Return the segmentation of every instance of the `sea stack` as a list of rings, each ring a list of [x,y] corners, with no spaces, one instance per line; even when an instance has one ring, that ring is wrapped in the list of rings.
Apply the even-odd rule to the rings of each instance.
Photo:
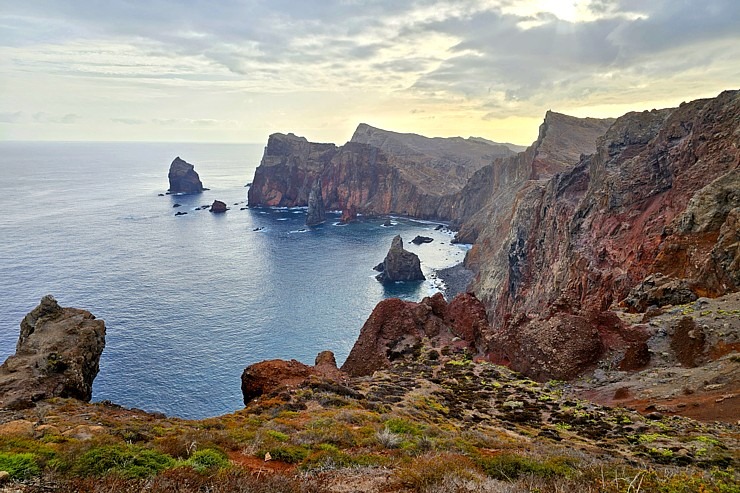
[[[225,213],[228,209],[225,202],[218,200],[214,200],[214,201],[210,207],[209,211],[213,213]]]
[[[73,308],[61,308],[51,295],[44,296],[39,305],[26,315],[20,325],[20,333],[15,355],[9,357],[0,367],[0,408],[21,409],[32,407],[38,401],[54,397],[70,397],[89,402],[92,396],[92,384],[99,370],[99,360],[105,345],[105,324],[87,311]]]
[[[321,180],[317,179],[314,183],[309,194],[308,201],[308,214],[306,220],[306,225],[310,227],[319,225],[325,222],[325,211],[321,184]]]
[[[382,283],[388,283],[398,281],[420,281],[426,279],[421,270],[420,265],[420,261],[417,255],[411,252],[404,250],[401,236],[399,234],[393,238],[391,246],[382,264],[376,268],[382,267],[381,273],[376,276],[376,279]]]
[[[179,157],[176,157],[171,164],[168,175],[169,183],[169,193],[173,194],[177,193],[182,194],[194,194],[203,192],[205,189],[202,184],[199,177],[192,164],[186,162]]]

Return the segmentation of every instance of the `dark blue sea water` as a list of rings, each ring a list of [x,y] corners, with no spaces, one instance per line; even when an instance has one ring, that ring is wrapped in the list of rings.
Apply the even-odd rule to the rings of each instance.
[[[434,225],[395,218],[393,227],[382,227],[383,219],[364,220],[344,226],[329,224],[304,232],[305,210],[244,209],[247,188],[262,155],[262,145],[115,143],[26,143],[0,142],[0,362],[14,352],[21,318],[49,292],[63,305],[87,309],[107,323],[107,342],[94,388],[94,400],[108,399],[123,405],[190,418],[219,415],[242,407],[239,377],[245,366],[264,359],[293,358],[311,364],[319,350],[333,350],[341,365],[376,302],[393,295],[416,301],[438,289],[433,282],[395,285],[387,289],[374,280],[371,268],[383,259],[393,236],[401,233],[408,249],[419,254],[425,273],[461,262],[465,248],[449,244],[450,235],[432,230]],[[169,164],[176,155],[194,164],[209,191],[197,196],[157,196],[166,190]],[[222,216],[194,208],[220,198],[232,208]],[[415,246],[409,242],[417,233],[435,238],[434,243]],[[175,218],[176,210],[189,213]]]

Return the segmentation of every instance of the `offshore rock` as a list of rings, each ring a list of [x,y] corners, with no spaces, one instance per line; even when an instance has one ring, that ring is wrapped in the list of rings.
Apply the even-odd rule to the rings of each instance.
[[[370,375],[375,371],[388,367],[392,361],[416,355],[422,346],[424,339],[429,339],[434,347],[450,346],[475,352],[481,344],[482,336],[488,329],[485,310],[480,302],[469,294],[459,295],[449,305],[440,292],[433,296],[425,298],[420,303],[408,302],[395,298],[391,298],[381,301],[375,308],[361,329],[360,334],[347,359],[341,369],[352,377]]]
[[[215,200],[214,201],[210,207],[209,211],[213,213],[225,213],[228,209],[226,205],[223,201]]]
[[[398,281],[418,281],[426,279],[421,270],[420,265],[420,261],[417,255],[404,249],[403,246],[403,240],[399,234],[393,238],[391,246],[383,262],[383,270],[375,277],[382,283],[386,283]]]
[[[271,206],[290,207],[307,205],[310,191],[317,179],[321,179],[324,205],[327,209],[346,211],[345,218],[350,219],[357,214],[371,215],[400,214],[423,218],[448,219],[454,208],[444,199],[461,190],[470,176],[478,169],[489,164],[494,158],[514,154],[508,147],[476,139],[431,139],[417,135],[389,132],[360,124],[351,141],[340,147],[333,144],[313,143],[292,134],[274,134],[270,136],[261,162],[248,193],[249,206]]]
[[[200,193],[205,190],[193,165],[183,160],[179,157],[176,157],[171,164],[168,175],[169,183],[169,193],[178,193],[191,194]]]
[[[314,184],[310,192],[308,200],[308,208],[306,221],[306,225],[310,227],[324,223],[326,221],[324,204],[321,185],[321,181],[319,178]]]
[[[260,396],[283,391],[300,387],[311,379],[340,383],[346,380],[346,375],[337,368],[335,357],[331,351],[324,351],[317,355],[315,366],[306,365],[295,360],[286,361],[277,359],[264,361],[248,366],[243,372],[241,377],[243,398],[245,405]]]
[[[433,242],[433,238],[419,235],[418,235],[410,242],[417,245],[425,244],[423,243],[429,243]]]
[[[97,320],[89,311],[60,307],[52,296],[48,295],[41,299],[40,304],[25,316],[20,325],[20,332],[15,355],[9,357],[0,367],[0,407],[19,409],[30,407],[37,401],[53,397],[70,397],[85,401],[91,400],[93,381],[99,370],[99,360],[105,345],[105,323],[101,320]]]

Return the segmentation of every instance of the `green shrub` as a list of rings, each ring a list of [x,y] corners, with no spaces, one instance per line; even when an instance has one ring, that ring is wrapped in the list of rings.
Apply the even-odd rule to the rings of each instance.
[[[525,474],[531,474],[537,476],[549,478],[559,476],[567,476],[573,471],[565,460],[556,459],[540,462],[533,459],[513,454],[500,454],[500,455],[481,457],[477,458],[477,463],[489,477],[500,480],[513,480]]]
[[[185,463],[200,472],[215,469],[220,469],[229,467],[230,463],[226,454],[218,450],[212,449],[204,449],[195,452]]]
[[[260,451],[257,455],[263,458],[268,451],[272,459],[294,464],[302,462],[308,455],[308,451],[305,447],[287,444],[283,444],[272,448],[267,451]]]
[[[175,466],[175,461],[171,456],[149,449],[133,445],[106,445],[89,450],[78,457],[72,467],[72,474],[79,476],[100,476],[108,474],[114,474],[129,478],[142,478],[151,476],[163,470]]]
[[[417,436],[422,435],[422,431],[419,426],[407,420],[399,418],[391,418],[385,422],[385,426],[390,432],[398,434],[407,434]]]
[[[37,458],[34,454],[28,453],[10,453],[0,452],[0,470],[8,472],[11,478],[17,480],[21,480],[40,475],[41,471],[37,462]]]

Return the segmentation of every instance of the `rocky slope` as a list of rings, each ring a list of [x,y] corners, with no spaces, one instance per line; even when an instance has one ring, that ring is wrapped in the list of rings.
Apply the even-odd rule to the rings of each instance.
[[[475,171],[498,156],[514,154],[508,147],[477,140],[455,138],[449,139],[431,139],[411,134],[398,134],[360,125],[351,141],[340,147],[330,144],[310,143],[304,138],[289,134],[274,134],[270,136],[261,162],[248,193],[249,206],[307,206],[311,187],[320,178],[324,204],[327,209],[346,211],[345,220],[356,214],[379,214],[396,213],[431,219],[451,219],[440,208],[441,199],[460,190]]]
[[[8,358],[0,367],[0,408],[17,409],[31,407],[40,400],[58,396],[75,398],[90,401],[92,394],[92,383],[99,370],[99,360],[105,345],[105,326],[103,320],[98,320],[89,312],[73,308],[61,308],[52,296],[47,295],[41,300],[40,304],[25,316],[22,322],[15,355]]]
[[[473,288],[486,305],[494,328],[489,346],[495,361],[507,361],[516,368],[541,377],[570,377],[598,358],[600,350],[621,337],[622,325],[609,308],[625,299],[638,284],[652,274],[661,273],[671,278],[683,279],[696,296],[716,296],[739,289],[737,217],[740,203],[740,98],[737,91],[728,91],[713,99],[695,101],[674,109],[628,114],[618,119],[601,139],[594,154],[582,157],[576,166],[543,183],[520,190],[514,205],[510,228],[482,232],[477,242],[498,248],[480,248],[476,261],[479,271]],[[568,369],[571,348],[579,364]],[[551,362],[560,357],[563,364]]]

